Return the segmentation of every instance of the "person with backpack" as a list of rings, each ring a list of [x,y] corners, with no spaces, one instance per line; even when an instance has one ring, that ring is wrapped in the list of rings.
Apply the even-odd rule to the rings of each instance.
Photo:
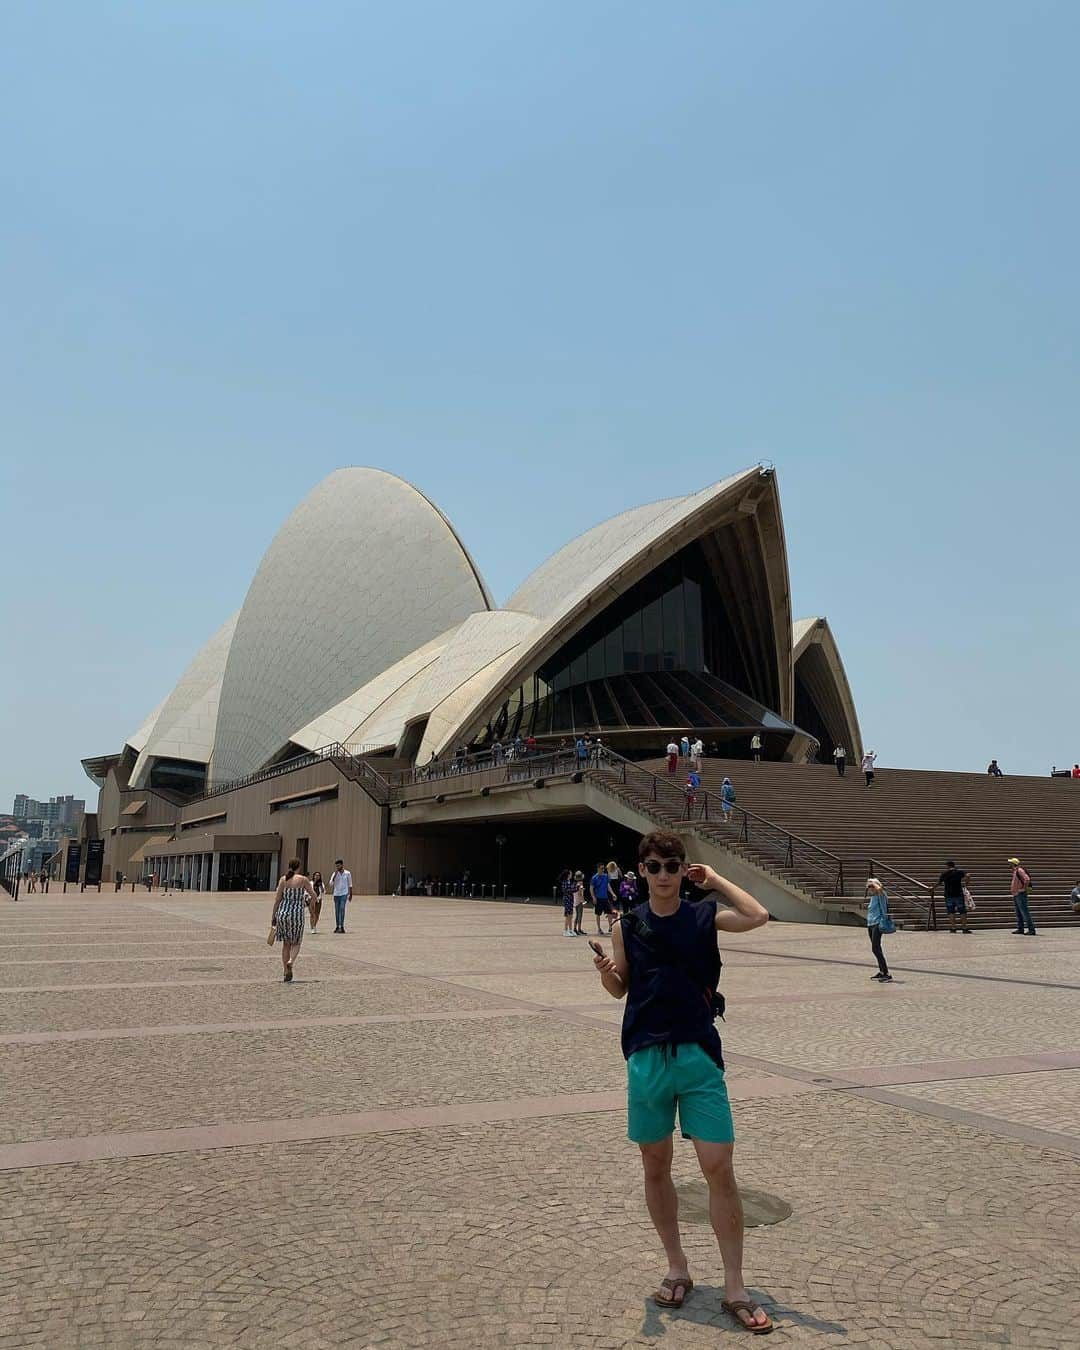
[[[749,932],[768,923],[768,911],[749,894],[701,863],[687,866],[684,841],[678,834],[657,830],[640,839],[638,871],[648,888],[648,899],[625,915],[613,933],[613,954],[596,955],[594,963],[606,992],[625,1001],[621,1041],[628,1074],[628,1135],[641,1152],[647,1208],[666,1254],[668,1269],[652,1298],[660,1308],[680,1308],[694,1287],[678,1224],[678,1200],[671,1174],[676,1114],[683,1136],[692,1140],[709,1192],[709,1209],[724,1268],[725,1296],[721,1307],[746,1330],[760,1335],[773,1329],[769,1317],[748,1292],[743,1277],[743,1211],[733,1167],[734,1129],[725,1080],[722,1046],[715,1019],[724,1012],[718,985],[722,966],[717,934]],[[693,904],[679,898],[683,878],[720,897]]]
[[[611,882],[604,863],[599,861],[596,865],[596,870],[589,883],[589,892],[593,903],[597,929],[597,934],[601,933],[601,916],[606,917],[608,926],[607,932],[611,933],[614,922],[614,911],[612,901]]]
[[[875,763],[877,756],[875,751],[867,751],[863,756],[861,762],[861,768],[865,778],[866,788],[872,787],[875,777]]]
[[[1035,936],[1036,932],[1029,905],[1029,893],[1033,883],[1029,872],[1022,867],[1018,858],[1012,857],[1008,861],[1013,868],[1010,890],[1012,896],[1017,925],[1013,932],[1018,935],[1025,935],[1025,925],[1027,935]]]
[[[732,815],[732,808],[737,799],[736,791],[731,779],[725,775],[722,782],[720,793],[722,816],[723,823],[729,823]]]
[[[882,936],[895,931],[895,924],[891,921],[888,911],[888,897],[884,885],[878,878],[870,877],[866,884],[867,916],[867,926],[872,950],[878,965],[878,973],[870,978],[880,982],[892,982],[892,977],[882,950]]]

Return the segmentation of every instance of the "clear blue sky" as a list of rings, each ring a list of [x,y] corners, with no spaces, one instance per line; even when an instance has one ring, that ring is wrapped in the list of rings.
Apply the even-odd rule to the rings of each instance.
[[[995,753],[1007,770],[1039,772],[1080,757],[1077,717],[1078,277],[1078,6],[990,0],[686,3],[238,3],[9,0],[0,13],[0,94],[6,123],[0,229],[5,631],[0,717],[0,811],[15,791],[91,793],[78,757],[117,749],[242,597],[272,532],[316,481],[341,464],[375,464],[413,479],[454,520],[499,598],[557,545],[603,516],[656,497],[687,492],[765,457],[779,468],[797,615],[827,613],[840,641],[868,740],[885,764],[981,769]]]

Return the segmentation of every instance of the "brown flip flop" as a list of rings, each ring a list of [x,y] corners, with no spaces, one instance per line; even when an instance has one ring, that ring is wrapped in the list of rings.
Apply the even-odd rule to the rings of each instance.
[[[660,1289],[655,1292],[653,1296],[654,1302],[660,1307],[677,1309],[682,1307],[686,1297],[694,1289],[694,1283],[691,1277],[684,1277],[666,1278],[661,1281]],[[675,1297],[675,1289],[683,1289],[682,1297]],[[669,1296],[665,1297],[662,1293],[663,1290],[667,1290]]]
[[[758,1304],[743,1300],[731,1301],[724,1300],[721,1305],[722,1309],[731,1315],[742,1329],[754,1335],[771,1333],[775,1326],[768,1318],[764,1324],[757,1325],[745,1322],[739,1314],[744,1311],[752,1317],[758,1313],[764,1311]]]

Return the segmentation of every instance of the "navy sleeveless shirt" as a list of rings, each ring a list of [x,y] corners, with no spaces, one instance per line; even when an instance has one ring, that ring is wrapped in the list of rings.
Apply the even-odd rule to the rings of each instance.
[[[628,990],[623,1020],[621,1041],[624,1057],[628,1059],[634,1052],[648,1046],[696,1043],[723,1069],[721,1041],[713,1018],[712,997],[722,966],[715,925],[717,902],[708,900],[693,904],[683,900],[672,916],[655,915],[647,901],[631,910],[638,924],[622,922],[623,944],[629,966]]]

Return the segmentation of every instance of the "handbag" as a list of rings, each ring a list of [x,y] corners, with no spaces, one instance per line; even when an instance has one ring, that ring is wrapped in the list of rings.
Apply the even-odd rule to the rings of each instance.
[[[267,946],[273,946],[276,940],[277,934],[276,924],[273,924],[270,929],[267,939]]]
[[[965,887],[963,890],[963,896],[966,912],[974,912],[976,908],[976,903],[969,889]]]

